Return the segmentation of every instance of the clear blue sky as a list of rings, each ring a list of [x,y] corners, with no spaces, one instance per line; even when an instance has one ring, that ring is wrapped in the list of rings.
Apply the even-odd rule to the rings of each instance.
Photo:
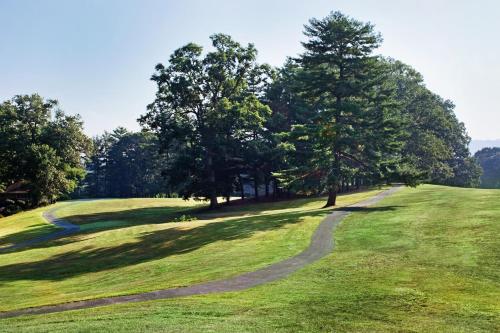
[[[36,92],[45,97],[58,99],[66,112],[82,114],[87,134],[94,135],[121,125],[131,129],[138,129],[136,119],[153,99],[155,88],[149,79],[157,62],[166,62],[172,50],[190,41],[206,45],[210,34],[218,32],[228,33],[241,43],[254,42],[259,51],[259,60],[277,66],[282,64],[286,56],[300,53],[303,26],[310,17],[323,17],[333,10],[339,10],[360,20],[371,21],[384,36],[384,43],[379,52],[410,64],[423,74],[429,88],[456,103],[458,116],[466,125],[473,139],[489,139],[500,138],[500,112],[496,98],[500,92],[500,69],[499,64],[500,2],[493,0],[469,1],[411,0],[399,1],[339,0],[251,1],[225,0],[215,1],[81,0],[0,0],[0,101],[15,95]]]

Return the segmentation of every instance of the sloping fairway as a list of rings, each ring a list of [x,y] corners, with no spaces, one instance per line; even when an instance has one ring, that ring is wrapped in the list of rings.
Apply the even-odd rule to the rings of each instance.
[[[316,198],[227,208],[213,213],[202,212],[195,202],[186,202],[180,199],[137,199],[85,201],[60,204],[55,214],[82,227],[84,232],[39,245],[34,248],[0,254],[0,311],[116,295],[122,295],[188,285],[232,276],[257,269],[297,254],[307,246],[313,231],[329,210],[321,209],[325,198]],[[339,197],[339,205],[348,205],[372,196],[381,190],[374,190]],[[181,215],[197,216],[199,220],[186,222],[171,222]]]
[[[0,219],[0,250],[14,244],[58,230],[58,228],[48,223],[43,219],[42,214],[47,208],[40,208],[29,211],[20,213],[4,218]],[[59,203],[53,206],[60,206],[65,203]]]
[[[376,209],[363,209],[347,217],[335,232],[337,247],[331,255],[285,279],[245,291],[139,303],[124,304],[84,310],[0,320],[0,330],[7,332],[34,331],[75,331],[200,332],[271,332],[492,332],[500,330],[500,191],[462,189],[433,186],[422,186],[416,189],[403,189],[382,201]],[[67,293],[78,298],[114,292],[112,284],[128,284],[133,291],[140,289],[133,280],[138,278],[143,282],[160,287],[223,275],[253,268],[297,252],[305,246],[312,231],[324,213],[313,210],[302,213],[286,213],[234,220],[234,228],[247,228],[258,220],[274,226],[253,231],[245,237],[210,236],[204,229],[200,237],[218,237],[217,241],[206,241],[204,245],[190,253],[182,252],[157,259],[163,265],[154,265],[155,261],[136,263],[139,271],[123,266],[95,272],[80,272],[86,279],[79,279],[77,274],[51,279],[32,269],[34,261],[40,263],[39,269],[52,267],[54,256],[67,266],[80,259],[70,257],[75,245],[82,257],[88,252],[105,255],[87,247],[91,246],[88,239],[75,239],[73,244],[1,257],[2,263],[0,269],[2,309],[9,309],[69,298]],[[130,234],[140,234],[114,230],[103,234],[92,234],[97,247],[119,243]],[[204,267],[176,266],[174,258],[187,256],[190,262]],[[162,251],[160,246],[152,247],[145,241],[142,245],[148,251]],[[8,261],[17,263],[18,267],[5,267]],[[147,226],[162,235],[162,228]],[[96,255],[93,259],[97,264],[104,259]],[[80,291],[77,282],[85,284]],[[135,251],[124,251],[133,256]],[[101,273],[100,280],[93,275]]]

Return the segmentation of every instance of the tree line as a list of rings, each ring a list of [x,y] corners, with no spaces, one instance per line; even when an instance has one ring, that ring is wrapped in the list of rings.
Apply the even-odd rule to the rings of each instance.
[[[201,46],[190,43],[173,52],[167,65],[158,64],[152,79],[157,85],[156,98],[139,121],[145,129],[158,135],[162,149],[171,153],[165,173],[174,176],[171,183],[183,197],[195,196],[209,199],[211,207],[218,206],[217,197],[227,197],[236,188],[242,174],[251,177],[255,183],[272,179],[281,187],[295,192],[328,194],[327,206],[334,205],[337,193],[346,185],[387,181],[400,181],[413,185],[423,181],[460,186],[478,186],[480,169],[468,150],[469,139],[464,126],[455,116],[453,103],[443,99],[426,88],[421,75],[409,66],[397,61],[373,55],[383,40],[372,25],[335,12],[322,19],[312,19],[305,27],[304,53],[295,58],[290,58],[282,68],[274,69],[257,63],[254,45],[242,46],[227,35],[217,34],[211,37],[213,50],[204,54]]]
[[[474,154],[483,171],[481,178],[481,187],[486,188],[500,188],[500,147],[493,147],[489,148],[484,148]]]
[[[118,128],[113,131],[93,138],[93,144],[94,150],[87,163],[87,175],[79,190],[78,196],[95,197],[153,197],[161,194],[172,195],[169,189],[169,183],[162,173],[163,166],[168,159],[167,155],[158,153],[160,149],[158,139],[154,134],[147,132],[130,132],[123,128]]]
[[[16,146],[5,140],[10,150],[0,150],[9,158],[2,159],[0,183],[5,185],[18,179],[29,179],[49,198],[72,191],[86,168],[87,176],[78,190],[78,194],[94,197],[116,197],[174,195],[207,199],[213,209],[219,204],[218,197],[228,198],[236,193],[244,195],[243,184],[252,183],[257,197],[262,186],[269,193],[327,194],[326,206],[335,205],[337,193],[345,189],[384,182],[403,182],[411,186],[422,182],[471,187],[478,186],[481,169],[468,150],[469,139],[464,126],[455,116],[453,103],[430,91],[424,84],[422,75],[402,62],[374,54],[383,41],[371,23],[360,22],[337,11],[321,19],[311,19],[305,26],[302,54],[288,59],[281,69],[257,63],[257,50],[253,44],[242,45],[226,34],[211,35],[212,48],[206,52],[197,44],[189,43],[173,52],[166,64],[158,64],[151,79],[157,86],[155,98],[138,120],[142,127],[142,132],[132,133],[120,128],[89,140],[82,134],[80,118],[71,118],[58,111],[54,121],[45,120],[34,132],[46,133],[45,127],[56,129],[60,136],[70,126],[76,138],[61,143],[43,139],[33,141],[42,152],[29,152],[26,156],[44,154],[45,163],[55,163],[65,179],[63,186],[56,182],[48,182],[55,188],[50,190],[39,184],[39,177],[29,174],[30,167],[13,171],[21,153],[16,152],[31,146],[30,137],[30,119],[12,120],[8,114],[34,111],[17,100],[35,98],[31,96],[18,96],[0,106],[0,134],[9,133],[8,140],[22,140]],[[54,104],[37,97],[39,104],[53,109]],[[61,126],[70,121],[72,125]]]

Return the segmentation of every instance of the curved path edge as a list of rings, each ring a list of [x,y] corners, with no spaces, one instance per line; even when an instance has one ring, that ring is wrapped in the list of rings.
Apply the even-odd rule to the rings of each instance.
[[[42,213],[42,217],[46,220],[51,224],[62,229],[60,230],[56,230],[50,233],[29,239],[0,249],[0,253],[27,247],[52,240],[71,235],[80,231],[80,227],[77,225],[75,225],[64,219],[56,217],[54,213],[62,207],[57,207],[47,210]]]
[[[46,242],[59,238],[68,236],[77,232],[80,231],[80,226],[73,224],[66,220],[55,216],[54,213],[62,207],[57,207],[44,211],[41,216],[51,224],[62,229],[60,230],[56,230],[50,233],[29,239],[0,249],[0,253],[6,252],[19,249]]]
[[[0,312],[0,318],[8,318],[26,315],[44,314],[97,307],[122,303],[137,302],[172,298],[221,292],[238,291],[246,289],[283,278],[303,267],[318,260],[330,253],[334,248],[333,231],[346,216],[350,214],[349,210],[338,209],[332,212],[319,224],[312,237],[309,246],[302,252],[295,256],[255,271],[242,274],[234,277],[202,283],[184,287],[174,288],[129,295],[108,297],[64,303],[3,312]],[[400,186],[395,186],[368,199],[348,206],[352,208],[363,208],[377,203],[384,198],[397,190]]]

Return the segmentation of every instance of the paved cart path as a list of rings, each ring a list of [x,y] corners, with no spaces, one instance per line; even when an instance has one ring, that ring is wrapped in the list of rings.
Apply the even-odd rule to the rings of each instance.
[[[27,315],[43,314],[96,307],[121,303],[147,301],[195,295],[242,290],[283,278],[303,267],[331,253],[334,247],[333,232],[337,225],[348,215],[357,208],[362,208],[375,204],[398,189],[398,187],[394,187],[368,199],[349,206],[348,209],[342,208],[335,210],[322,221],[313,234],[310,244],[307,249],[295,256],[255,271],[242,274],[234,277],[183,287],[167,289],[130,295],[109,297],[44,306],[35,307],[4,312],[0,312],[0,318],[6,318]]]
[[[0,249],[0,253],[4,252],[8,252],[19,249],[32,246],[37,244],[46,242],[52,240],[70,235],[80,231],[80,227],[77,225],[75,225],[66,220],[55,216],[55,211],[65,206],[60,206],[55,208],[50,209],[42,213],[43,218],[44,218],[50,223],[60,229],[53,232],[26,240]],[[82,200],[78,200],[81,202]]]

